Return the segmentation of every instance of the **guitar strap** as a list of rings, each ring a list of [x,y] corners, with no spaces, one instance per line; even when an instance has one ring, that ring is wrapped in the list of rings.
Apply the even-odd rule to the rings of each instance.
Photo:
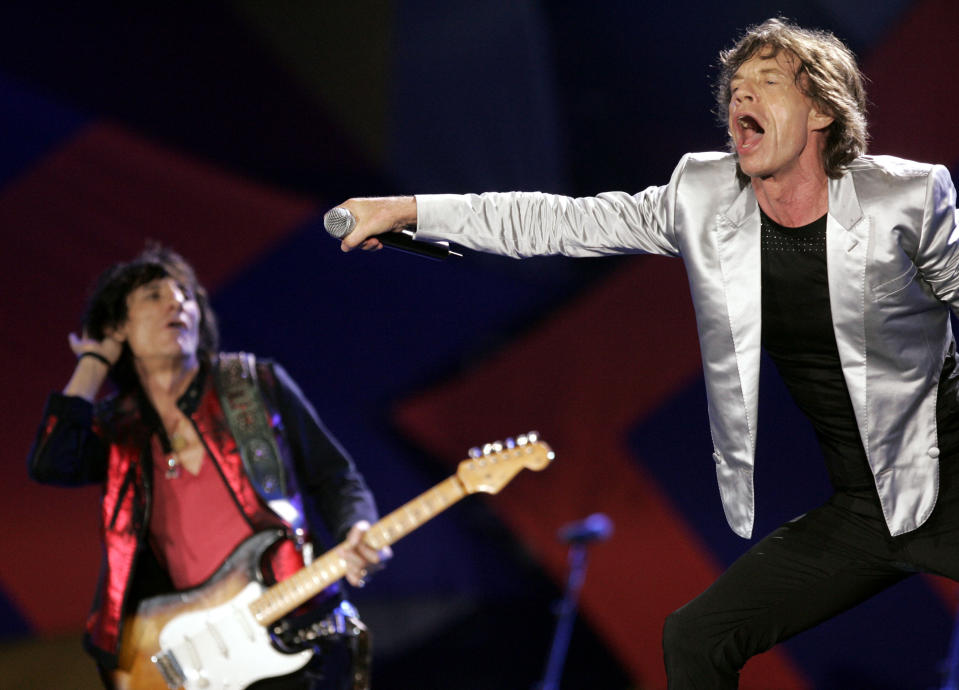
[[[282,422],[277,410],[269,407],[260,386],[255,355],[242,353],[221,353],[215,369],[218,395],[228,425],[237,444],[246,473],[256,491],[276,515],[292,526],[294,539],[307,565],[312,561],[312,544],[307,540],[308,530],[301,497],[291,465],[291,460],[283,432]]]
[[[276,514],[292,526],[294,539],[307,566],[313,560],[313,553],[300,494],[292,467],[292,459],[283,432],[283,424],[274,400],[261,388],[255,357],[249,353],[221,353],[215,368],[219,398],[228,425],[237,444],[247,474],[256,491]],[[336,634],[347,643],[351,656],[350,675],[351,690],[369,690],[371,658],[369,633],[355,608],[348,601],[341,601],[335,612],[316,625],[328,634]],[[312,631],[308,628],[297,632],[305,643]],[[338,621],[331,628],[330,620]]]

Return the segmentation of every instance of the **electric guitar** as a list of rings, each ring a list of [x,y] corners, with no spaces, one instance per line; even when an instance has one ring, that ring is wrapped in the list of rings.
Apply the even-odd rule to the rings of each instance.
[[[240,690],[259,680],[290,674],[305,666],[313,655],[312,649],[287,654],[274,647],[268,627],[344,576],[347,564],[341,554],[343,543],[329,551],[289,578],[268,588],[263,584],[258,565],[262,555],[283,533],[277,529],[256,534],[242,542],[206,582],[188,590],[146,599],[140,603],[134,616],[125,622],[120,648],[118,669],[111,675],[116,690]],[[468,494],[480,492],[495,494],[523,468],[540,471],[552,461],[555,453],[533,433],[470,451],[471,457],[460,462],[456,473],[378,521],[365,533],[364,542],[376,550],[391,545]]]

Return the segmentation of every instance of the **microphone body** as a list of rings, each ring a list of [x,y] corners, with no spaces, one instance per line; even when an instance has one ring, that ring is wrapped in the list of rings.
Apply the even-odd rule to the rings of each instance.
[[[409,230],[402,230],[398,232],[388,232],[375,236],[384,246],[411,254],[437,260],[443,260],[450,256],[462,256],[456,252],[451,251],[445,243],[437,243],[421,241],[413,239],[413,232]],[[324,227],[331,236],[337,239],[343,239],[354,229],[356,221],[350,210],[340,207],[333,207],[324,216]]]

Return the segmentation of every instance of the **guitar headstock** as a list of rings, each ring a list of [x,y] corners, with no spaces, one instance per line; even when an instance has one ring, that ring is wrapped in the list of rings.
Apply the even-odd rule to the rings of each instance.
[[[475,447],[470,450],[470,458],[462,461],[458,466],[457,475],[468,493],[481,492],[495,494],[524,468],[538,471],[546,467],[556,456],[549,445],[540,440],[537,432],[530,432],[519,436],[515,439],[509,438],[504,442],[499,441],[485,444],[482,448]]]

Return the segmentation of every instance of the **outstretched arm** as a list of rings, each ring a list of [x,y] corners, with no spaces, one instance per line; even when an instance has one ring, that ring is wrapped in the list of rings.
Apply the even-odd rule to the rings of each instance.
[[[414,197],[355,198],[341,204],[356,218],[356,226],[343,240],[341,247],[346,252],[354,248],[377,249],[382,245],[377,237],[394,230],[415,226],[417,240],[452,242],[469,249],[514,257],[561,255],[576,257],[601,256],[628,253],[649,253],[675,256],[679,254],[678,239],[672,222],[675,191],[683,167],[681,163],[670,185],[648,188],[636,194],[609,192],[595,196],[577,198],[537,192],[517,192],[458,195],[421,195]]]

